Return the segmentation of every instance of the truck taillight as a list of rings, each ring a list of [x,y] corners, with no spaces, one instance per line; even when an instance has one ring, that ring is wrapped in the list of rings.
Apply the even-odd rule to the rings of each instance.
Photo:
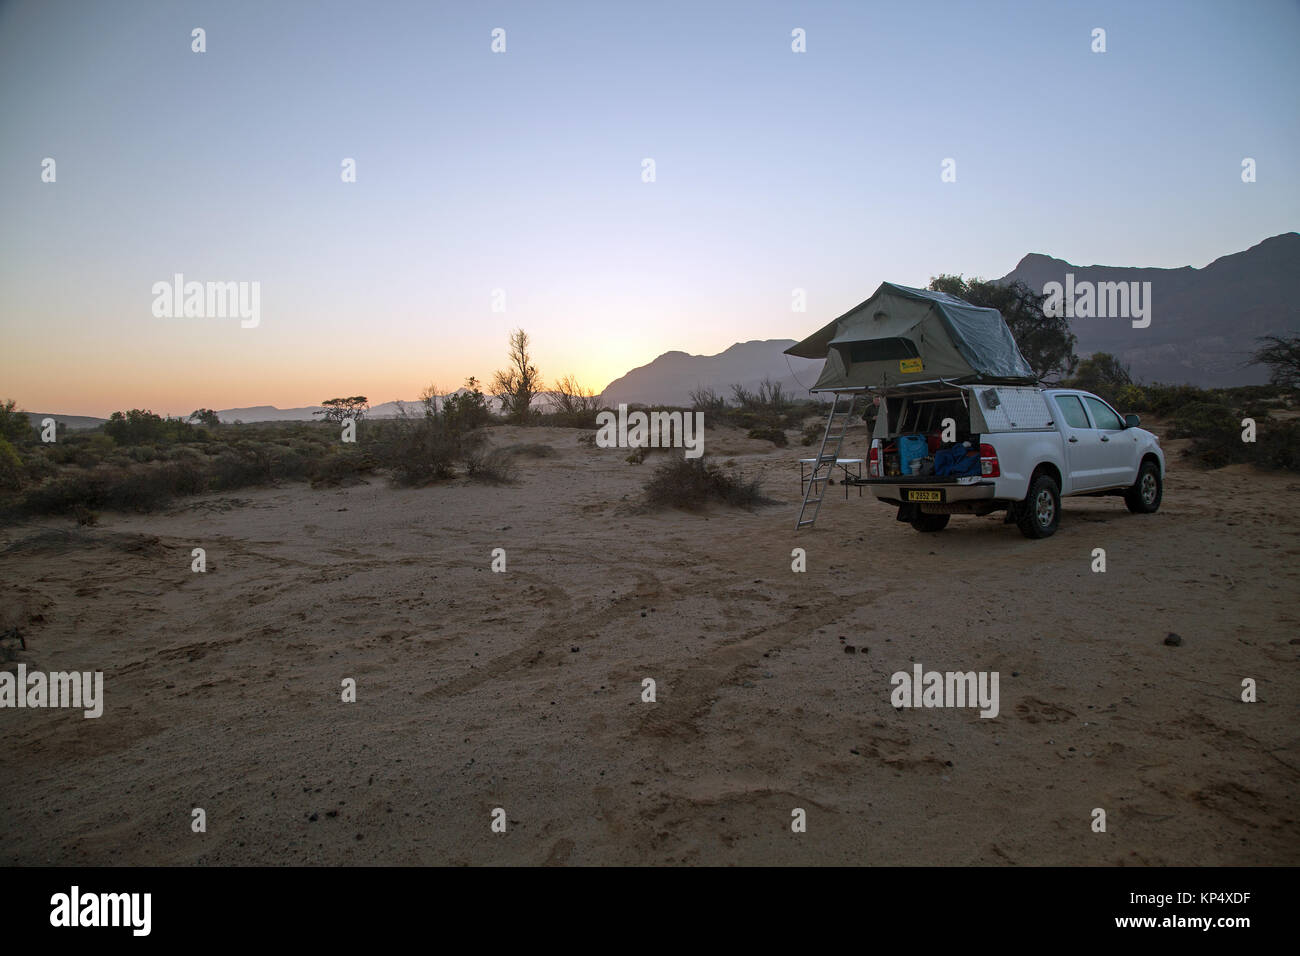
[[[1000,477],[1000,472],[999,461],[995,449],[990,444],[980,444],[980,472],[982,477]]]
[[[877,478],[881,477],[880,468],[880,449],[879,440],[873,440],[869,451],[868,472],[868,477]]]

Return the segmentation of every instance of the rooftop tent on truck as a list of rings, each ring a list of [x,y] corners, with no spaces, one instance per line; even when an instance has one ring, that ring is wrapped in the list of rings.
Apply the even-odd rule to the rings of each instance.
[[[997,310],[977,307],[951,295],[884,282],[870,298],[787,350],[787,354],[812,359],[825,358],[825,366],[811,391],[879,388],[927,382],[1035,385],[1037,377],[1019,351],[1007,325]]]

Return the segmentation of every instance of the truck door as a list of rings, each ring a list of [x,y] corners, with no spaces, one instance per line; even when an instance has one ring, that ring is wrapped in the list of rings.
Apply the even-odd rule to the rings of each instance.
[[[1099,433],[1092,427],[1079,396],[1057,394],[1052,397],[1059,411],[1058,423],[1063,436],[1068,474],[1065,478],[1066,487],[1062,489],[1063,493],[1094,489],[1102,486],[1101,445],[1099,441]]]
[[[1104,402],[1094,396],[1084,396],[1083,398],[1096,432],[1100,436],[1098,440],[1101,487],[1129,485],[1136,481],[1137,457],[1136,435],[1127,434],[1119,415]]]

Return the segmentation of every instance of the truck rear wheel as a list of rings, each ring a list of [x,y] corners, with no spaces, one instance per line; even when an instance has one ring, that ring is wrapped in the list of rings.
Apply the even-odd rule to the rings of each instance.
[[[910,522],[913,528],[919,532],[938,532],[945,528],[950,518],[950,514],[929,514],[923,513],[918,510]]]
[[[1032,539],[1039,539],[1049,537],[1058,529],[1060,517],[1060,502],[1059,489],[1055,481],[1048,475],[1040,473],[1034,477],[1026,499],[1017,506],[1016,522],[1023,535]]]
[[[1162,482],[1158,467],[1154,461],[1146,460],[1140,468],[1135,483],[1124,495],[1125,502],[1131,513],[1153,513],[1158,510],[1162,499]]]

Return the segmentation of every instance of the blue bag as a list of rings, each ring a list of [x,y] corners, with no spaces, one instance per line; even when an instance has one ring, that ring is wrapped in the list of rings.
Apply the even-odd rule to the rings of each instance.
[[[963,444],[958,444],[949,448],[936,451],[934,457],[935,475],[958,477],[975,476],[980,474],[980,462],[978,453],[974,453]]]

